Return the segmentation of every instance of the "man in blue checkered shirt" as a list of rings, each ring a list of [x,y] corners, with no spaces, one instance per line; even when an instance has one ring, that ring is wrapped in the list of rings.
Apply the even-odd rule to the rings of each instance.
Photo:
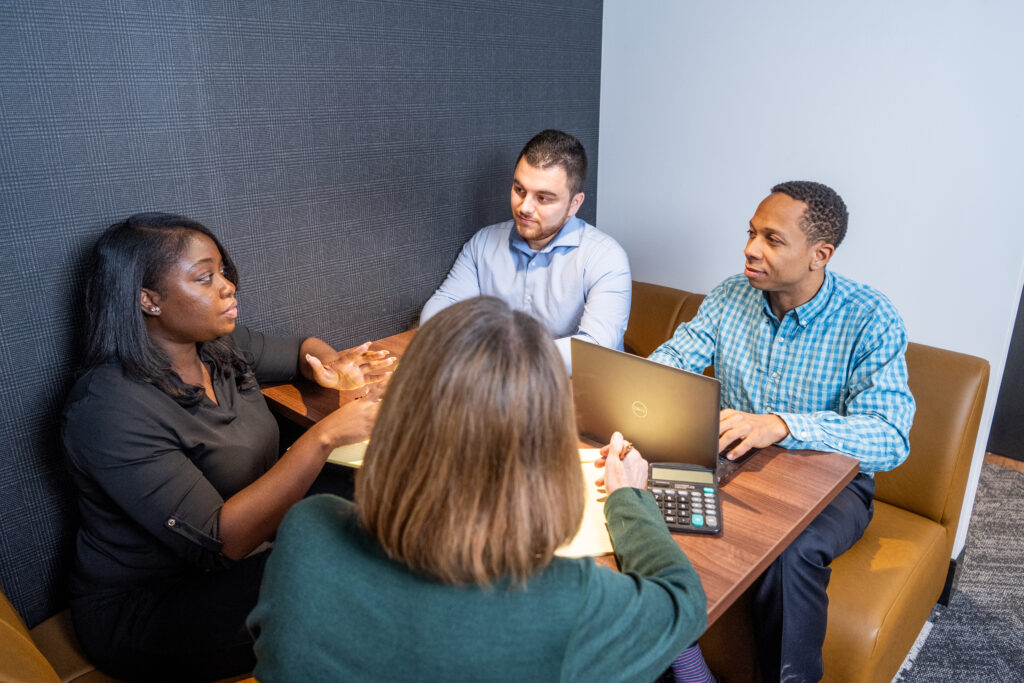
[[[673,337],[650,355],[651,360],[697,372],[712,364],[722,387],[719,448],[732,460],[755,448],[776,444],[789,449],[815,449],[845,453],[860,460],[860,473],[767,570],[755,598],[755,628],[763,680],[818,681],[823,675],[821,651],[826,629],[829,563],[861,537],[872,515],[873,472],[892,469],[906,460],[915,405],[907,384],[905,325],[895,308],[883,294],[825,269],[847,229],[848,213],[841,197],[825,185],[804,180],[777,184],[759,206],[749,224],[744,273],[728,278],[710,293],[691,322],[680,325]]]

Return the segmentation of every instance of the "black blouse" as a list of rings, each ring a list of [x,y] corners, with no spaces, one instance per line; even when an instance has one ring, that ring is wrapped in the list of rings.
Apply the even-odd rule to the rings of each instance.
[[[63,416],[62,437],[72,479],[76,485],[81,519],[70,589],[74,597],[145,584],[189,572],[226,567],[231,561],[220,553],[219,514],[224,501],[266,472],[278,459],[279,433],[277,425],[258,386],[239,391],[233,373],[211,378],[217,403],[204,396],[198,404],[185,408],[153,385],[126,377],[116,360],[90,370],[76,382],[67,400]],[[288,381],[296,376],[301,338],[274,338],[238,326],[231,335],[260,381]]]

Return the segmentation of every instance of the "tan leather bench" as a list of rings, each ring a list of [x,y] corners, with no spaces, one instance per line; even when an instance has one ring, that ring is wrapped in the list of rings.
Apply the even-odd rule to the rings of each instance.
[[[834,561],[830,587],[829,625],[824,647],[826,681],[891,681],[945,587],[988,383],[989,365],[984,359],[911,342],[906,353],[910,387],[918,406],[910,435],[911,451],[906,462],[894,470],[876,474],[875,515],[859,543]]]
[[[911,342],[906,352],[910,388],[918,405],[910,436],[911,450],[907,461],[895,470],[876,474],[875,514],[863,537],[851,549],[833,562],[829,590],[829,625],[823,650],[825,681],[891,681],[946,586],[951,567],[950,560],[988,384],[989,364],[984,359]],[[634,281],[631,314],[625,338],[626,348],[645,356],[670,337],[678,324],[692,318],[704,295]],[[737,643],[751,638],[748,593],[713,626],[700,641],[712,670],[729,681],[747,681],[756,678],[752,647],[737,647]]]

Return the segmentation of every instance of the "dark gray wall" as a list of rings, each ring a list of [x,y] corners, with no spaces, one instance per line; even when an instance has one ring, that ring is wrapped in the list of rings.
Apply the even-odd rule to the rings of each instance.
[[[986,451],[1024,461],[1024,295],[1020,300],[1017,314],[1000,386]]]
[[[595,219],[602,0],[551,3],[500,0],[396,1],[154,0],[148,3],[9,0],[0,5],[0,336],[0,430],[0,584],[31,626],[64,606],[63,579],[70,558],[75,512],[57,441],[59,411],[76,362],[83,256],[105,226],[136,211],[161,210],[185,214],[206,223],[219,235],[242,272],[240,307],[243,322],[258,329],[319,335],[340,348],[406,329],[454,259],[459,247],[477,228],[509,217],[508,198],[513,160],[526,139],[545,127],[561,128],[579,136],[592,156],[582,218]]]

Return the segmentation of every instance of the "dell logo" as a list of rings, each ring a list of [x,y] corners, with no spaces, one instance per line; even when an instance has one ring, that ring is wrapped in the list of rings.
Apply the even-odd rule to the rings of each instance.
[[[648,411],[647,406],[641,401],[637,400],[632,403],[631,407],[633,414],[637,417],[642,419],[647,417]]]

